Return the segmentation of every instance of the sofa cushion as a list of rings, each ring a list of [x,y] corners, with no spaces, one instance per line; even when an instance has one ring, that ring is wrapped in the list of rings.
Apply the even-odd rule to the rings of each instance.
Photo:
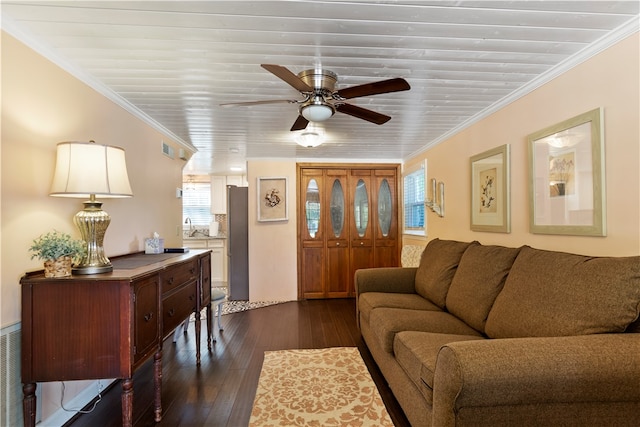
[[[637,318],[640,311],[640,257],[592,257],[552,251],[538,250],[526,246],[521,249],[514,263],[502,291],[498,296],[489,314],[485,329],[488,336],[496,338],[535,336],[562,336],[622,332]]]
[[[395,308],[402,308],[418,310],[441,310],[437,306],[428,300],[417,294],[390,293],[376,292],[368,292],[360,295],[358,299],[358,307],[363,320],[368,323],[370,314],[373,309],[382,307]]]
[[[471,243],[436,239],[430,241],[422,254],[420,264],[416,273],[415,284],[417,293],[422,296],[428,299],[443,309],[445,308],[446,296],[457,267],[462,255]]]
[[[437,356],[441,347],[452,342],[474,340],[484,340],[485,338],[478,336],[443,334],[411,331],[404,331],[396,334],[393,346],[393,350],[397,361],[407,375],[420,391],[430,405],[431,404],[433,395],[433,380],[435,369]]]
[[[396,333],[403,331],[417,331],[452,334],[482,336],[476,330],[467,325],[462,321],[451,314],[443,311],[414,310],[398,308],[376,308],[371,311],[369,322],[369,326],[377,338],[382,348],[390,354],[393,350],[393,343]]]
[[[515,259],[521,248],[512,248],[500,246],[480,245],[470,245],[462,256],[446,297],[446,309],[477,330],[483,333],[489,312],[496,298],[502,289]]]

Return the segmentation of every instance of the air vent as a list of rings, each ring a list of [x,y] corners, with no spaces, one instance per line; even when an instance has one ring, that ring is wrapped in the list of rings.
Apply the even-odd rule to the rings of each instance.
[[[163,141],[162,142],[162,153],[172,159],[174,159],[174,151],[173,147],[172,147]]]
[[[0,425],[4,426],[15,425],[22,425],[23,421],[22,416],[22,388],[20,372],[20,346],[21,336],[20,323],[19,323],[0,329],[0,388],[2,396],[0,408]],[[41,403],[40,392],[41,387],[37,387],[36,391],[37,395],[38,407]],[[37,422],[40,418],[41,414],[39,408],[37,410]]]

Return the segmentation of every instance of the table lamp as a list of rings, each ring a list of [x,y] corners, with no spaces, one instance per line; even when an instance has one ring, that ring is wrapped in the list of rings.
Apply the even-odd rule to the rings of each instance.
[[[74,215],[74,222],[80,231],[82,238],[86,243],[86,252],[82,259],[72,270],[74,274],[94,274],[108,272],[113,270],[112,264],[105,255],[103,245],[105,233],[111,220],[109,214],[101,209],[102,202],[95,200],[97,196],[103,198],[117,198],[132,197],[132,192],[128,177],[124,150],[120,147],[98,144],[91,140],[90,142],[62,142],[57,145],[56,165],[50,195],[58,197],[90,198],[83,202],[85,208]]]

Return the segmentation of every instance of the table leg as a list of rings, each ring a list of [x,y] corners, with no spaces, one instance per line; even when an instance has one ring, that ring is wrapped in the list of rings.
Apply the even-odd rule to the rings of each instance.
[[[121,395],[122,411],[122,423],[123,427],[132,427],[133,396],[133,381],[130,377],[122,380],[122,391]]]
[[[200,350],[201,336],[200,338],[201,330],[201,314],[200,312],[196,310],[195,315],[195,328],[196,350],[196,363],[199,367],[201,360]]]
[[[35,427],[36,409],[36,399],[35,392],[37,387],[36,383],[27,383],[23,385],[23,422],[25,427]]]
[[[162,385],[162,349],[160,348],[154,356],[154,410],[155,422],[160,422],[162,419],[162,405],[161,401]]]

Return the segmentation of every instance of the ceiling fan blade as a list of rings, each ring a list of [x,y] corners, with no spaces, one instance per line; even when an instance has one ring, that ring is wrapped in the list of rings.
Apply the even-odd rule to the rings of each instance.
[[[264,100],[260,101],[254,101],[234,103],[224,103],[219,105],[225,108],[241,106],[248,106],[265,104],[288,103],[298,103],[298,101],[294,100]]]
[[[347,99],[393,92],[408,90],[410,89],[410,85],[402,78],[391,79],[370,83],[344,88],[335,92],[338,96]]]
[[[261,64],[261,67],[270,72],[290,85],[300,92],[313,92],[313,88],[312,88],[303,81],[295,74],[285,67],[279,65],[271,64]]]
[[[292,131],[296,131],[305,129],[308,125],[309,121],[301,115],[299,115],[290,130]]]
[[[385,123],[391,119],[391,117],[380,113],[350,104],[341,104],[336,106],[336,110],[342,113],[356,117],[376,124],[380,125]]]

